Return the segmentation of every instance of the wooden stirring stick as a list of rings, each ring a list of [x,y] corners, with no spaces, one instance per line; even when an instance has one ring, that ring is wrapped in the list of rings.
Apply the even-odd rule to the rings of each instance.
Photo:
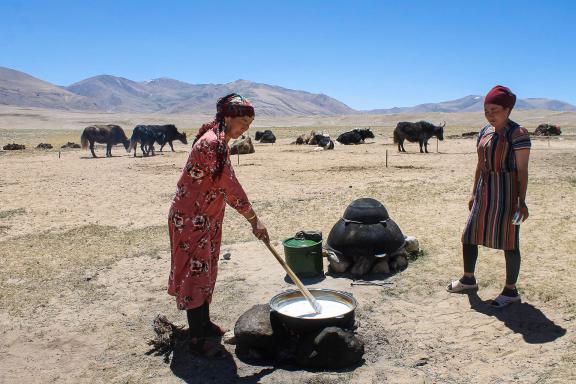
[[[282,258],[278,254],[268,241],[263,241],[267,247],[270,251],[275,257],[285,270],[288,275],[297,286],[300,291],[312,307],[316,314],[321,313],[321,306],[314,297],[302,283],[300,280]]]

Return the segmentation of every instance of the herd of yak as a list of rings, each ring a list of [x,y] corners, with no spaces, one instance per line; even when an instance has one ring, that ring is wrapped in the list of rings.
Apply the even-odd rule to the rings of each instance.
[[[186,133],[179,132],[175,125],[137,125],[133,130],[132,135],[129,140],[121,126],[108,124],[109,125],[92,125],[85,128],[81,136],[81,147],[85,149],[89,147],[93,157],[97,157],[94,151],[94,143],[106,144],[106,157],[110,157],[112,145],[123,144],[128,153],[134,150],[135,157],[139,143],[143,156],[155,155],[154,144],[159,144],[160,152],[167,143],[174,152],[172,142],[177,140],[187,145]],[[427,147],[429,139],[434,136],[443,141],[443,129],[445,124],[437,126],[424,121],[414,123],[408,122],[399,122],[394,131],[394,141],[398,146],[399,152],[405,152],[404,141],[419,142],[420,152],[428,152]],[[305,144],[316,145],[326,150],[334,149],[334,142],[327,133],[313,133],[299,136],[293,144]],[[335,141],[345,145],[364,143],[366,139],[375,137],[370,128],[360,128],[340,134]],[[257,131],[254,139],[263,143],[275,143],[276,138],[271,130]],[[231,145],[231,154],[242,153],[254,153],[253,149],[245,151],[240,146],[244,143],[240,140]]]

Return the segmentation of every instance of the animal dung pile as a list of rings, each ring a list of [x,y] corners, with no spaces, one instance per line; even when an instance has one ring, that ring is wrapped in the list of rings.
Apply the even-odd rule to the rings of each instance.
[[[3,150],[23,150],[25,149],[25,145],[13,143],[12,144],[8,144],[4,146],[3,145]]]
[[[67,143],[61,146],[61,148],[80,148],[82,147],[78,144],[71,142],[67,142]]]
[[[53,147],[51,144],[45,143],[42,143],[38,144],[36,148],[39,149],[45,150],[50,149],[54,148]]]
[[[362,198],[354,201],[347,207],[342,218],[334,225],[328,237],[326,248],[331,271],[338,273],[348,272],[357,277],[363,276],[370,273],[377,274],[387,274],[400,271],[406,268],[408,264],[408,255],[419,250],[417,238],[405,236],[397,225],[390,217],[384,205],[374,199],[368,198]]]
[[[236,355],[242,360],[258,363],[266,363],[270,362],[292,364],[308,368],[339,369],[356,365],[361,362],[364,352],[364,343],[355,334],[353,330],[341,327],[331,326],[308,331],[297,331],[287,328],[278,318],[275,312],[266,303],[254,306],[239,317],[234,328],[234,338],[236,346]]]
[[[536,129],[533,134],[533,135],[538,136],[556,136],[561,135],[561,129],[559,126],[551,124],[540,124]]]
[[[248,154],[255,153],[254,146],[250,137],[245,135],[235,140],[230,147],[230,155],[243,154]]]

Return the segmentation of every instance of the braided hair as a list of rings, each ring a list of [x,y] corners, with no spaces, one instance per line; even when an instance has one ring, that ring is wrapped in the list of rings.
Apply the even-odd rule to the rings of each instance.
[[[218,141],[217,148],[217,156],[216,167],[213,175],[215,179],[220,176],[224,167],[227,157],[228,147],[225,141],[220,139],[220,134],[225,131],[225,117],[254,117],[255,113],[254,108],[248,100],[242,96],[236,93],[231,93],[219,99],[216,106],[217,111],[214,120],[208,123],[202,125],[194,140],[193,145],[207,132],[211,130],[215,132]]]

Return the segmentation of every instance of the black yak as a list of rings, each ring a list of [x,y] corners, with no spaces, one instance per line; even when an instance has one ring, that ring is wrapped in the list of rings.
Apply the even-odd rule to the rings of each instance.
[[[428,153],[427,147],[428,141],[432,136],[436,136],[439,140],[443,140],[443,129],[445,125],[445,121],[440,127],[424,121],[414,123],[410,122],[399,122],[394,131],[394,143],[398,143],[398,152],[406,152],[404,146],[404,140],[408,140],[410,142],[418,142],[420,147],[420,153],[424,152]],[[424,145],[424,151],[422,150]]]
[[[373,138],[375,137],[372,131],[368,128],[361,129],[355,129],[351,131],[340,134],[336,140],[342,144],[348,145],[351,144],[359,144],[364,143],[366,138]]]

